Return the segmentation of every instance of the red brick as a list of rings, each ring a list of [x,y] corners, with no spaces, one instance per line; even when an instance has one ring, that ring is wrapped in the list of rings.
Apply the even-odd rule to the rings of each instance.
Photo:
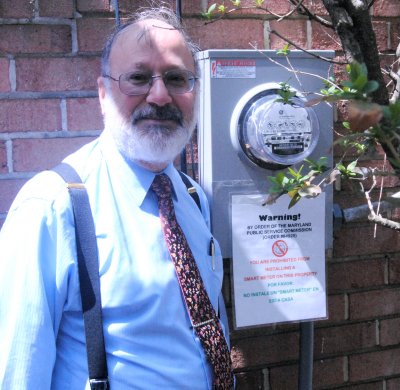
[[[132,2],[134,1],[128,0],[119,0],[119,7],[121,14],[126,14],[128,15],[133,13],[137,11],[137,9],[143,7],[147,7],[149,6],[149,2],[145,0],[139,0]],[[165,6],[169,6],[171,9],[175,10],[175,2],[172,0],[165,0],[167,1],[163,1],[163,2]],[[112,2],[110,2],[110,3],[112,7]]]
[[[400,349],[390,349],[392,350],[380,351],[355,355],[349,357],[349,377],[350,381],[367,380],[384,376],[391,376],[400,372]]]
[[[312,12],[318,15],[324,15],[324,16],[328,15],[328,13],[322,1],[323,0],[305,0],[303,4]]]
[[[77,21],[78,35],[78,46],[80,52],[86,52],[101,51],[105,43],[108,36],[113,29],[115,25],[115,20],[110,18],[82,18]]]
[[[107,0],[77,0],[77,10],[83,12],[107,11],[109,11],[110,7],[111,1]]]
[[[388,379],[386,382],[386,390],[396,390],[400,389],[400,378],[394,378],[392,379]]]
[[[344,377],[343,368],[343,362],[341,358],[337,358],[333,359],[321,359],[317,361],[314,361],[313,372],[313,388],[317,389],[327,386],[337,385],[342,383]],[[280,390],[297,389],[298,375],[298,365],[289,365],[287,366],[270,368],[270,385],[271,390]]]
[[[6,92],[10,91],[9,70],[9,60],[5,58],[0,58],[0,92]]]
[[[32,18],[34,15],[34,10],[35,2],[26,0],[0,0],[0,18]]]
[[[183,1],[181,2],[183,18],[183,23],[185,20],[185,15],[188,14],[195,14],[199,15],[204,12],[203,3],[200,1]]]
[[[271,368],[269,375],[270,388],[274,390],[277,389],[296,389],[298,380],[298,365],[286,365],[288,366],[275,367]]]
[[[6,145],[4,141],[0,141],[0,173],[5,173],[8,171],[7,166],[7,154]]]
[[[288,334],[263,336],[256,337],[237,340],[232,340],[232,356],[234,368],[239,370],[242,368],[247,367],[247,368],[260,366],[272,363],[284,362],[291,359],[296,359],[298,356],[298,346],[299,342],[298,333],[286,333]]]
[[[97,78],[100,73],[100,61],[98,57],[75,57],[71,58],[20,58],[16,60],[17,88],[18,91],[62,91],[85,90],[97,90]]]
[[[62,52],[71,52],[71,31],[69,26],[41,25],[2,25],[0,28],[0,51],[8,53],[31,53]]]
[[[314,388],[320,388],[326,386],[338,384],[342,383],[344,377],[343,368],[344,366],[342,358],[335,358],[333,359],[319,359],[316,361],[314,361],[313,374],[313,382]]]
[[[263,383],[263,376],[261,371],[251,371],[249,372],[244,372],[238,373],[235,375],[236,379],[236,388],[238,389],[245,390],[249,390],[262,389]]]
[[[345,290],[357,289],[365,287],[384,285],[385,260],[364,260],[362,261],[355,261],[349,262],[349,261],[338,263],[332,263],[329,265],[327,274],[329,291],[334,292]]]
[[[327,320],[323,320],[320,322],[325,323],[331,323],[335,322],[342,321],[345,319],[346,312],[345,305],[345,298],[344,294],[339,294],[341,295],[329,295],[327,300],[328,302],[328,318]]]
[[[18,192],[26,181],[27,180],[10,180],[0,180],[0,213],[7,213],[12,203]]]
[[[77,137],[75,138],[64,138],[42,139],[18,139],[13,141],[13,150],[14,170],[17,172],[27,171],[28,172],[36,172],[51,168],[59,163],[65,157],[76,150],[83,145],[91,141],[93,138],[83,137]]]
[[[382,380],[378,380],[373,382],[357,384],[352,384],[348,386],[342,387],[340,387],[340,390],[380,390],[384,389]]]
[[[380,16],[393,17],[400,16],[400,8],[399,1],[397,0],[378,0],[374,2],[373,8],[373,12],[374,16]]]
[[[100,107],[99,102],[97,98],[79,98],[75,99],[67,99],[67,111],[68,129],[72,131],[89,130],[99,130],[103,129],[103,121]]]
[[[370,348],[376,346],[376,331],[375,322],[365,322],[356,324],[346,325],[324,328],[318,328],[315,330],[314,349],[315,357],[322,357],[327,355],[355,351],[366,348]]]
[[[391,319],[385,320],[380,321],[380,345],[385,346],[400,344],[400,334],[399,330],[400,324],[400,318],[395,318]]]
[[[374,319],[381,316],[392,315],[399,312],[400,308],[400,289],[381,289],[379,290],[369,291],[358,293],[349,294],[350,319],[354,320],[359,319]]]
[[[283,16],[289,12],[293,9],[293,6],[287,1],[271,1],[269,2],[265,2],[266,4],[266,9],[271,13],[281,16]],[[254,4],[254,0],[250,0],[250,4]]]
[[[356,207],[361,205],[365,205],[365,198],[364,194],[358,193],[350,193],[346,191],[335,191],[334,194],[334,202],[339,204],[342,209],[348,209],[346,208]]]
[[[392,284],[396,284],[400,283],[400,259],[396,257],[394,258],[390,258],[389,261],[389,283]]]
[[[250,43],[260,49],[264,49],[264,42],[263,21],[254,19],[232,20],[224,19],[213,23],[207,24],[197,19],[186,20],[188,27],[188,33],[192,38],[203,50],[211,48],[214,49],[227,49],[231,48],[238,49],[251,49]]]
[[[306,21],[300,20],[284,20],[279,22],[275,21],[270,21],[270,49],[279,49],[283,48],[286,43],[286,41],[274,34],[273,31],[277,32],[282,36],[287,39],[299,46],[303,48],[307,48],[307,38]],[[290,46],[291,49],[295,49],[294,47]]]
[[[376,40],[379,52],[385,51],[389,49],[388,41],[389,27],[388,23],[385,21],[374,21],[373,24],[373,28],[376,36]]]
[[[0,132],[31,131],[53,131],[61,129],[61,122],[60,101],[56,99],[29,99],[24,100],[2,100],[0,104]]]
[[[311,47],[312,49],[335,50],[341,50],[341,45],[339,37],[336,34],[334,30],[321,25],[317,22],[312,22],[312,40]]]
[[[377,176],[376,179],[378,186],[382,186],[387,189],[395,187],[399,187],[400,182],[400,178],[394,174],[394,171],[389,162],[384,160],[375,160],[369,159],[371,160],[362,161],[357,165],[360,167],[366,167],[380,171],[382,171],[393,174],[390,176],[389,174],[387,177]],[[364,181],[363,184],[365,188],[370,188],[374,182],[372,178]],[[381,154],[381,149],[377,148],[377,154],[379,153],[382,158],[384,156],[383,151]]]
[[[396,50],[400,42],[400,21],[397,19],[391,21],[391,31],[390,29],[391,42],[390,49],[392,50]]]
[[[42,17],[55,17],[72,18],[74,14],[74,9],[73,2],[69,0],[56,0],[58,1],[50,0],[39,0],[39,15]]]
[[[342,228],[339,232],[335,233],[334,244],[334,257],[355,256],[368,255],[376,253],[389,253],[398,252],[400,249],[400,241],[398,238],[398,232],[378,226],[377,229],[376,237],[374,237],[374,224],[371,223],[365,226],[359,225],[349,227],[348,225]]]

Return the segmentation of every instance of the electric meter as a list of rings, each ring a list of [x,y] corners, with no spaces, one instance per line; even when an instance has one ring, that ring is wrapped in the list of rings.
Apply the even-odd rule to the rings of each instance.
[[[305,101],[299,92],[296,96],[290,99],[290,103],[284,103],[278,100],[282,97],[278,93],[279,85],[270,83],[257,86],[246,93],[239,101],[234,110],[231,121],[231,138],[235,148],[241,157],[245,156],[247,161],[266,169],[280,169],[302,161],[311,154],[316,147],[319,135],[319,124],[314,109],[305,106]]]

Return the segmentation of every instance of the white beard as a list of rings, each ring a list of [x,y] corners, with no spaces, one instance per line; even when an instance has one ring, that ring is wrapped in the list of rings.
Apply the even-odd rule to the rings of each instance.
[[[167,164],[172,162],[190,140],[196,124],[196,116],[194,112],[189,122],[172,129],[168,126],[158,125],[149,125],[142,129],[132,123],[132,116],[129,118],[124,118],[119,112],[112,97],[108,94],[105,99],[103,110],[104,110],[104,118],[105,130],[110,131],[119,150],[128,160],[135,162],[143,162],[151,164]]]

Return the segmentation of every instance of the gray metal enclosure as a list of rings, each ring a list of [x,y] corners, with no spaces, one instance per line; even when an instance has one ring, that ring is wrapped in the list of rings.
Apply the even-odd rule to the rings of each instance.
[[[198,53],[200,69],[202,74],[198,131],[199,159],[199,175],[200,183],[206,192],[211,206],[213,232],[220,244],[224,258],[232,256],[230,209],[230,197],[235,194],[267,194],[269,183],[267,176],[271,176],[287,166],[299,167],[304,156],[316,160],[322,156],[327,156],[332,165],[333,119],[333,109],[328,104],[322,103],[310,108],[317,121],[312,123],[314,144],[309,146],[308,154],[297,153],[298,160],[293,163],[290,153],[279,157],[278,161],[271,160],[272,164],[257,165],[257,161],[250,161],[237,144],[235,118],[239,121],[243,119],[240,111],[245,105],[245,99],[253,97],[253,101],[263,95],[260,91],[269,89],[276,90],[277,83],[285,82],[301,95],[302,101],[317,97],[313,93],[318,93],[324,86],[321,77],[327,78],[330,72],[331,64],[323,60],[300,51],[292,51],[287,59],[283,56],[278,56],[275,51],[235,50],[209,50]],[[332,246],[332,189],[330,185],[326,190],[326,249]],[[329,58],[333,58],[333,51],[319,51],[313,53]],[[226,68],[219,74],[216,66],[222,63]],[[310,142],[303,137],[303,144]],[[291,65],[296,72],[290,71]],[[287,158],[288,164],[282,163]]]

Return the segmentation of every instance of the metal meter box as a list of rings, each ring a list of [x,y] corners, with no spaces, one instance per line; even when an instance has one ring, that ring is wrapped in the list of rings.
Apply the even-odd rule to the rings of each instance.
[[[332,58],[334,53],[330,51],[313,52],[315,56],[299,51],[292,51],[288,57],[277,55],[275,51],[239,50],[208,50],[198,53],[200,70],[202,75],[198,132],[199,158],[199,180],[209,199],[212,212],[212,230],[219,242],[224,257],[231,257],[232,251],[230,208],[230,199],[233,194],[256,193],[267,194],[269,184],[268,177],[289,166],[299,167],[304,159],[308,157],[315,160],[322,156],[328,156],[332,165],[333,118],[332,107],[326,103],[310,106],[306,104],[312,93],[319,92],[324,86],[322,78],[328,78],[331,64],[318,57]],[[332,247],[332,189],[328,187],[326,195],[326,248]],[[286,83],[294,96],[289,105],[279,102],[278,91],[282,82]]]

